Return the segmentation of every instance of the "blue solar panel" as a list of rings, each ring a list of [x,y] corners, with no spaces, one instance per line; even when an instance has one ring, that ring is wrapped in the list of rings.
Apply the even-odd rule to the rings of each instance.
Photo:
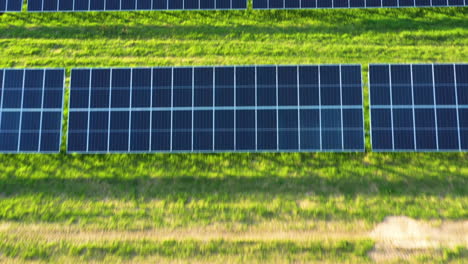
[[[0,152],[5,153],[13,153],[36,152],[46,153],[59,152],[60,146],[63,102],[64,82],[64,69],[0,69]]]
[[[28,0],[28,11],[35,12],[53,12],[64,11],[68,12],[75,11],[118,11],[141,10],[212,10],[235,9],[247,9],[247,0]],[[0,2],[6,0],[0,0]]]
[[[467,2],[463,0],[253,0],[253,9],[291,9],[338,8],[370,8],[391,7],[395,8],[402,7],[430,7],[459,6],[466,6]]]
[[[468,64],[396,64],[392,65],[369,65],[371,124],[372,146],[374,151],[467,151],[468,144]]]
[[[266,151],[364,151],[364,142],[361,67],[357,65],[303,65],[297,66],[243,66],[221,67],[130,68],[126,69],[73,69],[71,79],[68,142],[68,152],[87,153],[130,152],[224,152],[243,151],[247,152]]]
[[[22,0],[0,0],[0,13],[7,12],[21,12],[22,8],[23,2]]]

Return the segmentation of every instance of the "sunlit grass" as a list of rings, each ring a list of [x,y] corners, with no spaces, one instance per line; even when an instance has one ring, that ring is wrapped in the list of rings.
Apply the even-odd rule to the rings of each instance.
[[[455,153],[372,153],[367,145],[368,153],[181,154],[95,155],[67,155],[63,144],[61,155],[0,155],[0,224],[7,223],[69,226],[87,230],[136,231],[208,229],[214,225],[222,230],[249,230],[274,223],[282,230],[307,231],[314,228],[314,222],[346,222],[361,233],[388,215],[403,215],[424,219],[449,219],[462,220],[468,218],[468,155]],[[466,62],[468,58],[468,8],[436,8],[432,9],[274,11],[196,12],[128,12],[37,14],[4,14],[0,16],[0,67],[67,67],[68,78],[71,67],[206,65],[356,63],[363,64],[363,75],[367,76],[367,63],[450,62]],[[30,237],[13,237],[2,232],[0,227],[0,260],[69,261],[138,261],[169,262],[173,260],[208,262],[311,262],[315,261],[360,263],[368,261],[365,254],[373,245],[367,240],[336,239],[330,242],[317,241],[279,240],[275,242],[252,240],[227,241],[216,239],[159,242],[140,240],[129,242],[46,242]],[[466,250],[449,249],[438,259],[428,258],[428,262],[456,261],[465,258]]]

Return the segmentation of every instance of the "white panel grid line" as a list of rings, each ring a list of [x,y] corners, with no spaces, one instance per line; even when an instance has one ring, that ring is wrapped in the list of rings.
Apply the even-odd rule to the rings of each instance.
[[[1,127],[3,112],[3,106],[4,96],[5,84],[5,80],[6,70],[1,69],[2,75],[2,84],[1,89],[0,106],[0,130],[1,132]]]
[[[413,70],[413,66],[411,63],[410,68],[411,85],[412,101],[412,110],[413,128],[413,136],[414,148],[415,152],[417,148],[416,130],[415,119],[415,111],[414,104],[415,106],[414,99],[414,89]]]
[[[22,119],[24,108],[23,109],[24,101],[24,94],[25,80],[26,70],[22,70],[23,74],[22,77],[22,82],[21,99],[21,103],[19,123],[18,132],[17,151],[18,152],[20,151],[21,139],[21,135]],[[45,79],[45,76],[44,77]]]
[[[216,115],[215,111],[216,101],[216,78],[216,69],[214,68],[212,68],[212,88],[213,86],[212,93],[212,103],[213,107],[212,114],[212,151],[215,151],[215,135],[216,137],[215,128],[215,121]]]
[[[369,110],[369,126],[370,130],[369,131],[371,148],[373,149],[373,142],[372,123],[372,111],[374,107],[373,108],[371,97],[371,90],[370,71],[371,65],[368,65],[367,84],[368,88],[368,92]],[[364,104],[364,100],[363,101],[362,99],[362,104]],[[364,116],[364,109],[363,111],[363,118]],[[363,99],[364,99],[364,92],[363,94]],[[365,135],[365,129],[364,131],[364,137]],[[364,117],[363,120],[365,120]],[[362,79],[362,74],[361,77]]]
[[[237,109],[237,77],[236,79],[237,72],[237,68],[235,67],[233,67],[233,94],[234,98],[233,107],[234,111],[233,112],[233,149],[236,150],[237,150],[237,137],[236,133],[237,133],[236,127]],[[231,4],[232,2],[232,0],[231,0]]]
[[[92,74],[93,70],[91,69],[88,71],[90,72],[89,76],[89,80],[88,93],[89,91],[88,98],[88,111],[87,129],[87,143],[86,150],[88,153],[89,149],[89,145],[90,129],[90,120],[91,102],[91,96],[92,88],[91,90],[92,81],[91,83],[92,78]]]
[[[458,86],[457,81],[456,66],[457,65],[453,64],[454,78],[455,96],[456,109],[457,123],[458,141],[459,150],[460,152],[462,148],[461,147],[461,130],[459,118],[459,113],[458,94]]]
[[[279,104],[278,95],[278,66],[275,66],[276,80],[276,85],[275,89],[276,95],[276,139],[277,151],[279,151],[279,120],[278,102]]]
[[[135,111],[169,111],[172,109],[175,111],[191,111],[192,107],[152,107],[133,107],[132,110]],[[221,106],[217,107],[213,107],[217,110],[234,110],[235,108],[238,110],[276,110],[276,106],[258,106],[256,109],[255,106],[239,106],[235,107],[231,106]],[[321,106],[314,105],[316,106],[301,106],[301,110],[314,110],[323,109],[340,110],[342,106],[336,105],[327,105]],[[279,106],[278,109],[281,110],[297,110],[297,106]],[[362,107],[358,105],[344,105],[343,107],[347,109],[362,109]],[[93,108],[93,112],[107,112],[109,108]],[[378,109],[388,109],[391,107],[387,105],[378,105],[371,108]],[[120,108],[112,108],[111,111],[127,111],[130,109],[127,107]],[[86,112],[88,108],[73,108],[73,112]],[[205,107],[196,107],[196,110],[211,110],[214,108],[207,106]],[[456,108],[456,106],[438,106],[438,108],[444,108],[442,109],[452,108]],[[394,110],[395,109],[409,108],[406,106],[393,106]],[[416,105],[415,108],[427,108],[427,105],[422,105],[420,106]],[[3,109],[4,113],[5,112],[17,111],[13,109]],[[40,111],[40,109],[31,109],[27,111]],[[60,108],[54,108],[54,110],[60,111]],[[429,107],[434,108],[430,104]],[[460,108],[464,108],[463,104]]]
[[[339,72],[340,90],[340,108],[341,126],[341,146],[343,150],[344,148],[344,135],[343,118],[343,98],[342,93],[343,95],[342,76],[342,69],[340,64],[339,66]]]
[[[257,120],[258,122],[257,115],[257,86],[258,88],[257,81],[257,67],[256,65],[254,69],[255,71],[255,77],[254,75],[255,81],[255,150],[258,150],[258,142],[257,137],[258,129]]]
[[[70,145],[70,116],[72,112],[71,105],[71,99],[72,89],[71,80],[70,83],[68,98],[68,110],[67,121],[68,129],[66,133],[67,135],[66,142],[67,146],[66,144],[67,152]],[[74,72],[73,68],[71,71],[71,75],[73,76],[73,70]],[[66,79],[64,75],[64,85],[65,83],[65,79]],[[64,96],[65,98],[65,95]],[[65,99],[64,100],[65,102]]]
[[[390,108],[391,120],[391,126],[392,144],[392,150],[395,150],[394,130],[393,113],[393,99],[392,82],[391,65],[388,65],[389,75],[389,94],[390,104],[391,110]]]
[[[437,103],[435,85],[435,79],[434,68],[434,64],[432,64],[432,73],[433,91],[434,103],[433,110],[434,108],[435,125],[436,141],[437,151],[439,151],[439,144],[438,127],[437,110]]]
[[[321,93],[321,67],[319,64],[318,69],[318,89],[319,95],[318,93],[319,105],[319,129],[320,147],[320,151],[323,151],[322,134],[322,112]]]
[[[132,151],[131,150],[131,135],[132,115],[132,103],[133,85],[133,70],[135,69],[131,69],[130,74],[130,87],[129,106],[129,116],[128,135],[128,152]]]
[[[45,87],[45,81],[46,71],[44,68],[43,72],[42,87],[41,108],[41,110],[42,110],[44,109],[44,105]],[[41,111],[40,115],[39,136],[38,143],[38,151],[42,150],[41,149],[42,133],[42,129],[43,111],[42,111]]]
[[[108,105],[109,109],[108,118],[108,127],[107,146],[107,152],[111,151],[110,150],[110,142],[111,132],[110,134],[111,128],[111,115],[112,101],[112,97],[113,87],[112,83],[113,69],[110,69],[109,78],[109,90]]]
[[[194,100],[195,92],[194,88],[195,84],[195,71],[194,67],[191,68],[192,78],[192,88],[191,86],[192,91],[191,93],[192,99],[191,103],[192,107],[191,112],[191,152],[195,151],[194,150]]]
[[[152,123],[153,116],[152,115],[153,111],[149,111],[149,116],[150,114],[149,121],[149,136],[148,151],[151,152],[152,150],[152,138],[153,134],[152,127],[153,124]],[[151,79],[150,82],[150,104],[151,110],[153,107],[153,85],[154,73],[154,69],[152,68],[150,68]]]
[[[171,90],[170,94],[171,98],[171,107],[170,111],[171,115],[171,119],[170,126],[171,124],[170,131],[170,151],[174,150],[173,149],[173,112],[174,98],[173,94],[174,90],[174,68],[171,68]]]
[[[64,123],[63,125],[64,118],[63,118],[65,103],[65,94],[66,86],[65,81],[66,83],[65,69],[62,69],[62,75],[61,75],[63,79],[62,86],[62,93],[61,112],[60,132],[59,147],[59,152],[61,147],[63,135],[62,136],[63,131]]]
[[[362,142],[363,144],[362,149],[365,151],[366,146],[365,145],[366,135],[365,122],[364,97],[364,86],[362,70],[362,66],[359,66],[360,78],[360,84],[361,100],[362,122],[362,136],[363,134]],[[369,106],[369,113],[371,112]],[[370,116],[369,118],[369,123],[370,121]],[[370,107],[370,104],[369,105]]]
[[[296,75],[297,101],[297,110],[298,122],[297,126],[298,130],[298,149],[301,150],[301,131],[300,120],[301,122],[300,115],[300,79],[299,66],[296,66]],[[302,2],[301,0],[300,2]]]

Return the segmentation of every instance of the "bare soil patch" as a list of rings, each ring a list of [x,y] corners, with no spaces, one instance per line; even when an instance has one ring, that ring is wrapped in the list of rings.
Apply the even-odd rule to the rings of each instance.
[[[370,257],[376,261],[382,261],[394,259],[408,259],[421,254],[438,252],[443,248],[453,248],[457,246],[463,246],[468,247],[468,221],[420,221],[404,216],[394,216],[388,217],[374,228],[369,236],[376,241],[375,249],[370,253]]]

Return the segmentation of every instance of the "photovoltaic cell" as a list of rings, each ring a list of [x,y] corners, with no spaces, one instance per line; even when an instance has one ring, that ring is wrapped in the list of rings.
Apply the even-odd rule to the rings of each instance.
[[[374,151],[467,151],[468,145],[468,64],[393,64],[389,65],[369,65],[371,124],[372,146]]]
[[[28,0],[28,11],[33,12],[56,12],[63,11],[68,12],[91,11],[119,11],[142,10],[212,10],[235,9],[247,9],[247,0]],[[0,2],[6,0],[0,0]]]
[[[73,69],[71,79],[68,139],[68,152],[86,153],[135,152],[246,152],[266,151],[270,152],[293,151],[364,151],[364,142],[361,67],[357,65],[301,65],[297,66],[244,66],[104,69]]]
[[[59,152],[60,147],[64,85],[64,69],[0,69],[0,152],[5,153],[18,153],[33,152],[48,153]]]
[[[0,0],[0,13],[7,12],[21,12],[22,8],[23,2],[22,0]]]
[[[466,6],[467,2],[463,0],[253,0],[253,9],[307,9],[340,8],[380,8],[417,7],[433,7]]]

